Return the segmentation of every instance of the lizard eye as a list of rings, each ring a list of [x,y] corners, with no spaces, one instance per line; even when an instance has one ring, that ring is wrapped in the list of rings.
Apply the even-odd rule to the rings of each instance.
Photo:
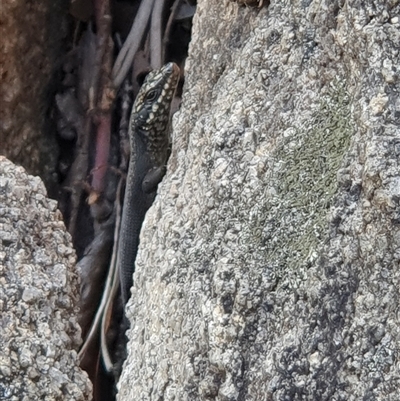
[[[158,92],[158,91],[154,89],[152,90],[151,90],[147,93],[145,97],[145,101],[147,101],[151,102],[155,100],[157,98]]]

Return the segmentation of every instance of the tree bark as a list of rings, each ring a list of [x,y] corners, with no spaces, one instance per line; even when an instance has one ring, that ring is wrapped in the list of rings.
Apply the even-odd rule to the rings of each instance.
[[[144,223],[131,298],[127,310],[130,321],[128,357],[119,385],[119,401],[134,399],[147,400],[398,400],[400,332],[399,299],[400,277],[400,131],[399,74],[400,10],[399,1],[273,1],[260,9],[241,7],[230,1],[201,0],[198,4],[188,62],[182,108],[173,123],[173,149],[166,178],[159,187],[159,194]]]

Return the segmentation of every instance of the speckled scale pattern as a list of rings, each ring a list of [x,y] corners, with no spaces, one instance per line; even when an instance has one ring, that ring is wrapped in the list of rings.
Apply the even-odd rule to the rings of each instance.
[[[133,107],[130,124],[131,130],[131,135],[136,135],[139,129],[142,136],[146,139],[147,151],[154,162],[160,163],[159,153],[161,148],[167,146],[168,136],[164,134],[168,125],[170,106],[177,84],[179,77],[179,68],[173,63],[169,63],[160,69],[152,71],[148,74],[138,94]],[[155,99],[148,98],[150,93],[154,93]]]

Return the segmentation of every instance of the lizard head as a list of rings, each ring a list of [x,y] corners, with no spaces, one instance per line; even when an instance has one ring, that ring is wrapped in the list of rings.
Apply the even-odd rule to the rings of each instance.
[[[133,132],[138,132],[145,136],[148,140],[152,141],[159,133],[163,133],[167,128],[172,100],[178,83],[179,75],[179,67],[174,63],[170,62],[160,69],[151,71],[147,76],[137,96],[132,109],[131,120],[130,124]]]

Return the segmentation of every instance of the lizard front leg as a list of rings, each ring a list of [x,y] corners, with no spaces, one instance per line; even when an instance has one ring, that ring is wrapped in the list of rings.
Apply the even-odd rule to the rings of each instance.
[[[147,173],[144,178],[142,184],[142,188],[143,192],[147,194],[152,192],[155,191],[158,185],[161,181],[166,171],[166,167],[164,164],[163,166],[155,167],[151,168]]]

